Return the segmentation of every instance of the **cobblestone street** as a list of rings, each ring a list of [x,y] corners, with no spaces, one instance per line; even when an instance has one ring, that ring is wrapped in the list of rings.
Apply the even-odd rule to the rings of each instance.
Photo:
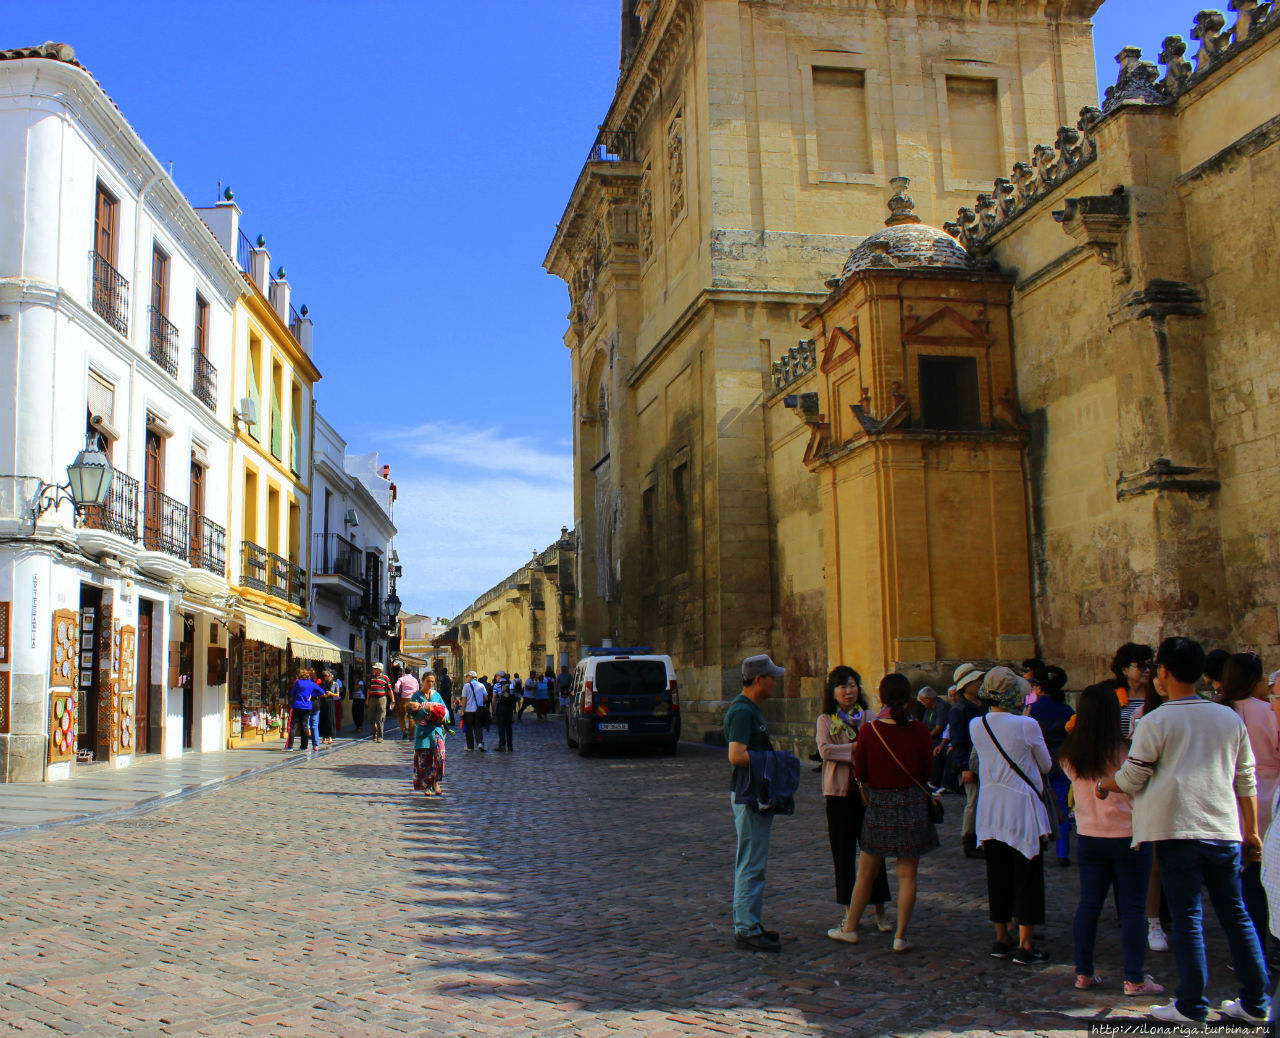
[[[639,755],[583,760],[566,750],[559,718],[516,728],[517,754],[467,753],[460,736],[450,740],[446,799],[431,802],[410,792],[408,742],[367,743],[126,819],[86,824],[4,840],[0,937],[6,952],[0,1021],[20,1034],[381,1035],[399,1034],[678,1035],[1082,1034],[1085,1018],[1103,1012],[1137,1015],[1149,1002],[1119,995],[1118,929],[1104,916],[1098,967],[1109,983],[1099,992],[1074,991],[1069,927],[1076,889],[1074,870],[1051,870],[1047,969],[1024,969],[989,958],[983,867],[959,854],[959,798],[950,796],[942,850],[924,860],[910,955],[889,955],[891,935],[866,934],[858,948],[834,944],[823,933],[836,920],[818,776],[806,771],[799,813],[775,822],[766,911],[769,924],[790,936],[780,956],[754,956],[734,949],[728,920],[733,843],[723,751],[684,745],[676,758]],[[1211,922],[1212,999],[1234,997],[1216,924]],[[1172,989],[1175,977],[1170,955],[1152,955],[1147,968]]]

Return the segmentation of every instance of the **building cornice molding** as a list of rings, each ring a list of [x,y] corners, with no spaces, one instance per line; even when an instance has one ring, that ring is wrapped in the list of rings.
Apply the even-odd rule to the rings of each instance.
[[[36,57],[0,62],[0,83],[10,83],[9,97],[25,96],[36,109],[54,112],[84,135],[98,155],[106,161],[153,215],[186,249],[188,257],[229,305],[245,291],[238,269],[166,171],[98,83],[84,68],[61,61]],[[29,86],[17,94],[25,79]]]
[[[323,378],[320,371],[295,338],[283,319],[258,288],[247,276],[240,275],[247,290],[244,297],[246,309],[250,316],[270,331],[269,339],[274,347],[284,352],[296,370],[301,369],[308,377],[312,386]]]

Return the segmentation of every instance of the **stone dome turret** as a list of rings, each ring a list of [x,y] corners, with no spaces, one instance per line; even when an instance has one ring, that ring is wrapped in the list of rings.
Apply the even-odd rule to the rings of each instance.
[[[841,283],[856,273],[868,270],[929,269],[976,271],[983,269],[981,263],[968,253],[962,244],[944,230],[923,224],[914,212],[914,202],[907,193],[910,181],[903,176],[890,180],[896,192],[887,202],[892,213],[886,220],[886,229],[869,236],[850,252],[840,276]]]

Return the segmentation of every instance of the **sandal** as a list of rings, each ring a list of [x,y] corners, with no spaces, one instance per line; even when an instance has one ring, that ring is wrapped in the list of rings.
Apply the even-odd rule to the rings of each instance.
[[[1075,988],[1081,990],[1088,990],[1101,985],[1103,983],[1103,979],[1101,975],[1093,975],[1077,974],[1075,981]]]
[[[1124,986],[1124,994],[1130,996],[1148,994],[1158,994],[1164,992],[1165,988],[1153,979],[1152,975],[1146,975],[1141,983],[1125,981]]]

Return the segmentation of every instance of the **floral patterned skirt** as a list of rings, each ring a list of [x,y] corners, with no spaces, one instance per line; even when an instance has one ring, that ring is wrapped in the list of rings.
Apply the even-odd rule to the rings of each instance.
[[[420,791],[427,789],[439,782],[445,775],[445,747],[442,739],[433,739],[429,747],[415,750],[413,761],[413,788]]]

